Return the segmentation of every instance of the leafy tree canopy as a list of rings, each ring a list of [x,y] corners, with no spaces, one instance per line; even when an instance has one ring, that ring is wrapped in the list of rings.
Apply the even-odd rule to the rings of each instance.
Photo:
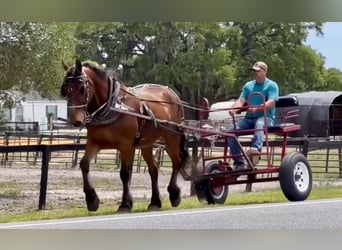
[[[153,82],[167,85],[178,91],[184,101],[197,104],[202,97],[207,97],[210,102],[226,100],[239,95],[242,85],[251,78],[250,67],[256,61],[265,61],[269,67],[268,76],[279,84],[281,94],[314,90],[324,90],[329,89],[340,90],[342,85],[342,72],[337,69],[325,69],[324,64],[324,57],[305,44],[309,31],[314,30],[318,35],[323,36],[322,23],[308,22],[287,23],[279,22],[129,22],[109,22],[95,23],[88,22],[84,23],[0,23],[0,83],[1,89],[0,94],[9,89],[16,89],[22,91],[37,90],[43,97],[57,97],[64,72],[60,61],[65,60],[69,65],[73,63],[76,57],[83,61],[88,60],[95,61],[119,72],[126,84],[130,86],[145,82]]]

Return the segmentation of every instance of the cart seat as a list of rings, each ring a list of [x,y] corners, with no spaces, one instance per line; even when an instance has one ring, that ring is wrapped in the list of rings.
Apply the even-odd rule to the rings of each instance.
[[[280,135],[290,132],[300,130],[301,126],[298,124],[288,122],[287,120],[294,117],[297,117],[299,113],[299,109],[294,109],[296,110],[291,110],[286,112],[280,117],[276,117],[280,119],[280,123],[273,126],[268,127],[268,133],[270,133]],[[287,107],[293,107],[298,106],[298,101],[296,97],[294,96],[289,95],[287,96],[281,96],[276,103],[276,107],[282,108]],[[253,129],[249,129],[251,130],[234,130],[229,133],[231,133],[236,135],[237,136],[247,135],[254,134],[255,130]]]

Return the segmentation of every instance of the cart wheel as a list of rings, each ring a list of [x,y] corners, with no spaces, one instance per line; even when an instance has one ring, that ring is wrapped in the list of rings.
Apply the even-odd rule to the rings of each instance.
[[[284,156],[280,166],[279,173],[279,179],[281,188],[284,194],[289,201],[302,201],[306,199],[309,195],[311,191],[312,185],[312,174],[311,169],[307,160],[305,156],[301,153],[297,152],[294,152]]]
[[[227,185],[217,186],[215,187],[211,185],[211,180],[209,179],[205,179],[195,183],[195,191],[198,198],[201,202],[205,201],[209,204],[216,204],[214,203],[222,204],[224,203],[228,195],[228,187]],[[210,162],[206,168],[206,173],[216,173],[220,172],[219,170],[219,166],[217,162]]]

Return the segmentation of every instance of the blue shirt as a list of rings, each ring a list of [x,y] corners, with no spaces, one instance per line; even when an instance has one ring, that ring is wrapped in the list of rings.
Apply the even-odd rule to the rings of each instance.
[[[240,97],[244,98],[247,102],[249,99],[248,100],[249,96],[252,92],[258,92],[262,94],[265,98],[265,101],[272,99],[276,101],[278,101],[279,95],[279,91],[277,83],[267,78],[266,79],[264,83],[258,83],[254,80],[247,82],[243,87]],[[248,105],[262,105],[263,103],[262,97],[258,95],[253,95],[250,100],[250,104],[249,102]],[[275,104],[272,108],[267,111],[267,116],[274,120],[275,120]],[[247,111],[246,116],[248,118],[257,118],[263,116],[263,112],[258,112],[254,114],[249,114]]]

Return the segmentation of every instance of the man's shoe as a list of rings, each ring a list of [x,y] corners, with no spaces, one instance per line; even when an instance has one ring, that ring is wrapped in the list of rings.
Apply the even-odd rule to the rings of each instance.
[[[260,153],[256,148],[253,147],[249,149],[246,153],[253,164],[254,166],[258,164],[259,163],[261,158]]]

